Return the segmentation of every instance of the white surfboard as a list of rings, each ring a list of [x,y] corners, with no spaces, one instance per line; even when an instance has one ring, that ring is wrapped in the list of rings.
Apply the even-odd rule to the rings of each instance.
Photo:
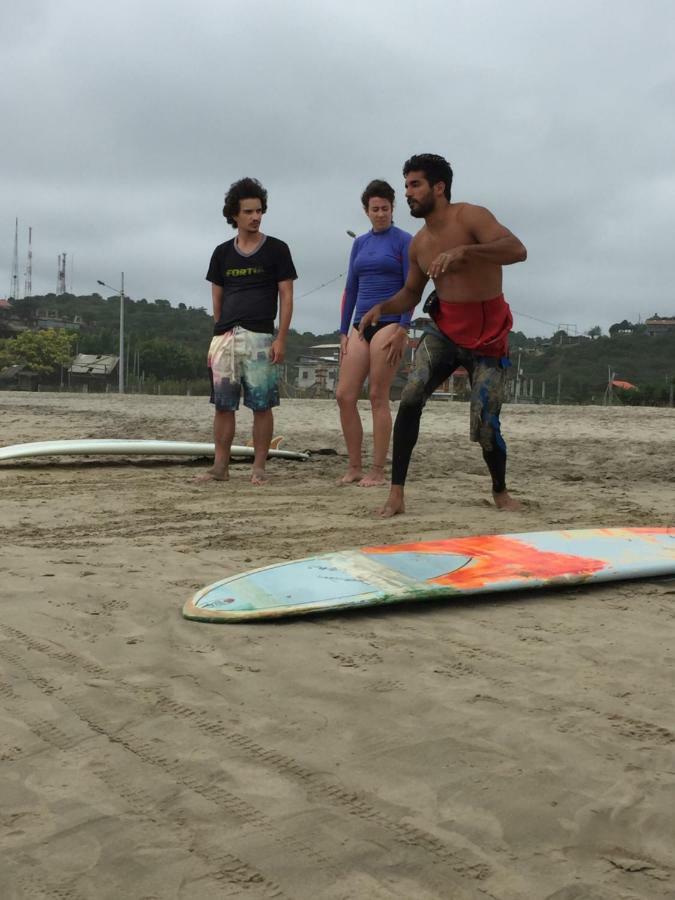
[[[162,440],[88,439],[81,440],[62,440],[34,442],[0,447],[0,461],[6,460],[44,456],[84,455],[145,455],[168,456],[215,456],[215,447],[213,443],[190,442]],[[294,451],[270,449],[269,457],[295,460],[308,460],[309,454]],[[234,445],[230,449],[233,457],[254,457],[254,448],[246,446]]]

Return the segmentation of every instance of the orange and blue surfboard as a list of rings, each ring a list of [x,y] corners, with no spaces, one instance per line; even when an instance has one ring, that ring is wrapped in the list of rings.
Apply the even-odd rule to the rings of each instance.
[[[184,618],[212,622],[237,622],[444,598],[449,600],[472,595],[598,582],[675,575],[675,528],[641,527],[557,531],[468,537],[413,542],[340,551],[264,567],[226,578],[198,591],[183,607]]]

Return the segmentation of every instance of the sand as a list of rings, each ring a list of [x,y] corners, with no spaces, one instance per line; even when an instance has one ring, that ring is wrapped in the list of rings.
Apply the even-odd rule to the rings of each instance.
[[[333,401],[285,401],[274,428],[292,450],[336,448],[340,456],[317,455],[308,463],[272,461],[268,487],[252,488],[247,463],[235,465],[229,484],[194,485],[198,467],[186,461],[40,460],[0,464],[0,491],[3,527],[0,638],[0,894],[3,899],[209,900],[219,898],[315,900],[470,900],[614,900],[673,897],[675,860],[675,718],[673,710],[675,579],[323,616],[262,625],[209,625],[182,620],[181,605],[196,588],[247,568],[333,549],[411,539],[576,526],[672,524],[675,495],[675,410],[509,406],[502,417],[510,451],[510,487],[526,506],[520,514],[495,511],[479,450],[469,442],[466,404],[433,402],[425,414],[410,477],[407,515],[384,521],[371,515],[387,490],[334,487],[346,464]],[[204,398],[1,393],[1,444],[82,436],[210,440],[211,410]],[[251,415],[242,410],[236,442],[247,440]]]

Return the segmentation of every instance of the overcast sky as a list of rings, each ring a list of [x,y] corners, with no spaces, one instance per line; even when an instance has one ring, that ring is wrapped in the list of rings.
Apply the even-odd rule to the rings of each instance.
[[[294,328],[320,333],[335,329],[350,244],[346,228],[361,233],[369,226],[358,201],[363,187],[373,177],[387,178],[397,190],[396,224],[413,232],[420,226],[410,217],[403,197],[401,165],[414,152],[437,152],[451,160],[455,173],[452,199],[484,204],[528,246],[528,261],[505,270],[505,292],[515,312],[515,328],[529,334],[551,334],[560,322],[586,329],[675,311],[675,5],[672,0],[419,0],[410,4],[387,0],[255,0],[118,0],[113,5],[80,0],[25,0],[1,4],[0,297],[10,290],[15,217],[19,218],[19,276],[23,292],[28,226],[33,228],[33,294],[55,291],[58,253],[68,253],[67,283],[77,295],[95,292],[97,278],[118,286],[122,270],[128,295],[210,308],[210,290],[204,276],[213,247],[234,234],[221,214],[224,191],[244,174],[258,177],[269,190],[269,209],[262,229],[289,243],[298,271]]]

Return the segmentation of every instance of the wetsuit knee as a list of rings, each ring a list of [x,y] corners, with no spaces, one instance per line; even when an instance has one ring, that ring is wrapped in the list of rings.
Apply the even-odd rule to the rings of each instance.
[[[425,404],[426,400],[425,393],[425,385],[420,379],[410,378],[406,384],[401,394],[399,408],[422,408]]]
[[[505,453],[506,447],[502,436],[498,418],[496,424],[490,420],[497,417],[491,417],[480,425],[476,439],[484,452],[491,452],[499,447]]]

